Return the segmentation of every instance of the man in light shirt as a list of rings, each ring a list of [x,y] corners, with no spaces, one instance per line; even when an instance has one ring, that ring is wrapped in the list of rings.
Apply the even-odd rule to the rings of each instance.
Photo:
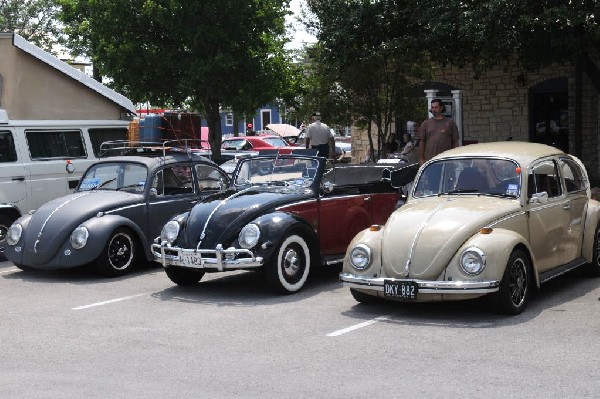
[[[318,111],[312,114],[313,122],[308,126],[306,136],[306,149],[312,148],[318,150],[318,156],[329,158],[335,158],[335,143],[334,136],[330,128],[325,124],[321,122],[321,115]]]

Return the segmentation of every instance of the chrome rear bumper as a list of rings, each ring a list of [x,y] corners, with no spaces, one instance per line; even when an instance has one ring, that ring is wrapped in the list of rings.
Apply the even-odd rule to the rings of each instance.
[[[477,282],[465,281],[433,281],[413,279],[376,278],[372,278],[364,276],[358,276],[348,273],[340,273],[339,277],[345,286],[365,290],[379,291],[383,292],[384,288],[384,280],[401,281],[414,281],[418,286],[418,292],[424,294],[485,294],[495,292],[499,290],[500,281],[481,281]]]

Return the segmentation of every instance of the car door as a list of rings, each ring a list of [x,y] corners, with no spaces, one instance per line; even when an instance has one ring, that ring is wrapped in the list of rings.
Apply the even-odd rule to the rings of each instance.
[[[178,163],[167,166],[156,171],[151,180],[151,187],[148,201],[147,228],[148,239],[152,240],[159,235],[162,228],[171,217],[177,214],[182,213],[191,208],[193,202],[199,198],[199,193],[193,170],[192,163]]]
[[[8,130],[0,130],[0,203],[6,203],[14,205],[19,208],[22,213],[29,211],[26,207],[26,182],[28,175],[25,167],[18,151],[18,144],[12,131]]]
[[[568,262],[569,255],[567,250],[568,228],[571,216],[567,197],[564,195],[556,161],[552,159],[545,159],[535,164],[529,169],[527,186],[528,198],[529,242],[535,258],[538,271],[543,272]],[[547,193],[547,200],[531,199],[543,193]]]
[[[569,221],[567,230],[565,246],[566,256],[567,261],[571,261],[581,256],[581,252],[584,229],[585,213],[588,201],[587,192],[587,186],[583,177],[584,175],[579,165],[571,157],[562,157],[559,161],[560,172],[564,183],[564,190],[566,194],[566,201],[565,206],[569,212]]]

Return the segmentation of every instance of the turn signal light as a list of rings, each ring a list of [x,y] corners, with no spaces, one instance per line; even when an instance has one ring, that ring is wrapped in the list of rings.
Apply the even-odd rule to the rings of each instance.
[[[493,229],[489,227],[486,227],[482,228],[478,231],[482,234],[490,234],[493,230]]]
[[[373,225],[371,226],[370,226],[369,230],[373,232],[380,231],[382,227],[381,225]]]

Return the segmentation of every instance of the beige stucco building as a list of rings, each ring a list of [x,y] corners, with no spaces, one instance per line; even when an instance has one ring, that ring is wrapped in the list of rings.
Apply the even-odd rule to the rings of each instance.
[[[128,120],[135,112],[135,107],[130,100],[91,78],[81,71],[69,65],[13,33],[0,33],[0,108],[6,111],[12,120]]]

